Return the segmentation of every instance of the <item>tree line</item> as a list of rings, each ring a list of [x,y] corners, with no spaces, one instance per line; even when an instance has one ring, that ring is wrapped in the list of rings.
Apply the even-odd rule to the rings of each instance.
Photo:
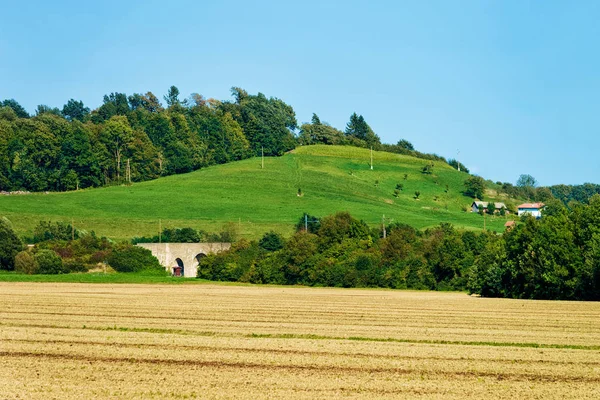
[[[92,111],[80,101],[71,99],[62,108],[39,105],[32,116],[14,99],[0,100],[0,191],[62,191],[147,180],[167,175],[189,172],[209,165],[225,163],[260,155],[279,156],[301,144],[326,144],[351,145],[411,155],[422,158],[446,161],[443,157],[417,152],[409,141],[401,140],[396,144],[383,144],[362,116],[353,112],[343,132],[322,121],[314,114],[310,123],[299,126],[293,108],[282,100],[259,93],[253,96],[237,86],[231,89],[233,100],[219,101],[196,93],[182,100],[178,88],[173,85],[163,99],[164,105],[153,92],[128,94],[115,92],[104,96],[102,105]]]
[[[320,219],[311,218],[313,224],[306,230],[301,219],[294,234],[288,240],[273,232],[267,233],[258,241],[239,241],[228,251],[208,256],[201,261],[197,277],[213,280],[318,286],[358,287],[380,287],[400,289],[464,290],[487,297],[499,297],[540,299],[600,300],[600,194],[591,199],[589,205],[578,204],[569,210],[556,200],[546,208],[543,219],[524,217],[515,227],[500,235],[490,232],[459,231],[447,223],[420,232],[406,225],[396,223],[385,227],[385,236],[382,229],[371,229],[363,222],[355,219],[347,213],[340,213]]]
[[[600,194],[590,198],[589,204],[577,203],[568,208],[555,198],[545,207],[541,220],[526,216],[504,233],[461,231],[446,223],[421,231],[399,222],[373,228],[344,211],[320,218],[313,216],[301,217],[296,225],[296,232],[288,239],[273,231],[265,233],[259,240],[236,240],[236,230],[226,226],[222,233],[213,234],[188,228],[163,230],[162,234],[167,241],[195,242],[218,239],[234,241],[230,250],[204,257],[198,267],[198,277],[210,280],[273,284],[344,287],[378,287],[398,289],[459,290],[482,296],[533,299],[600,300]],[[113,243],[105,238],[75,230],[69,224],[41,222],[34,231],[33,241],[38,242],[33,249],[26,249],[6,220],[0,220],[0,269],[15,270],[24,273],[53,273],[86,272],[103,264],[121,272],[148,272],[164,274],[164,270],[150,252],[131,243]],[[155,240],[159,238],[135,238],[132,243]]]

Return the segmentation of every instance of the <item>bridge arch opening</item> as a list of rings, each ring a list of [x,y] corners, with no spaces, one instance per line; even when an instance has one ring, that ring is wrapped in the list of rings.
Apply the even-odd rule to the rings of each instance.
[[[185,267],[183,262],[180,258],[176,258],[175,262],[176,262],[177,265],[173,267],[172,272],[173,275],[176,276],[184,276],[185,272]]]

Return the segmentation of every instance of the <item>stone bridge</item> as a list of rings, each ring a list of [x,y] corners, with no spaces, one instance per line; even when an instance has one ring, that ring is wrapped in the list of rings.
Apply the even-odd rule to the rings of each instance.
[[[154,256],[159,260],[160,264],[164,266],[167,271],[174,273],[177,268],[181,268],[181,275],[188,277],[196,277],[197,273],[197,268],[200,260],[208,254],[217,253],[224,250],[228,250],[231,246],[231,243],[139,243],[138,246],[145,248],[151,251]]]

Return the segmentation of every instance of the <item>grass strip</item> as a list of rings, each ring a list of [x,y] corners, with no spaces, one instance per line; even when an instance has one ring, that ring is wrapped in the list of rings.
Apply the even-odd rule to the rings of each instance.
[[[373,342],[439,345],[476,346],[532,348],[547,349],[582,350],[591,351],[600,351],[600,345],[549,344],[540,343],[514,342],[472,341],[459,341],[427,339],[383,338],[355,336],[333,336],[310,334],[303,334],[283,333],[279,334],[259,333],[252,333],[248,334],[240,333],[226,333],[211,331],[198,331],[178,329],[162,328],[143,328],[111,326],[105,327],[89,327],[85,325],[80,327],[35,324],[29,325],[24,325],[0,323],[0,326],[25,327],[48,328],[77,329],[85,329],[101,331],[113,331],[167,334],[201,336],[228,337],[259,338],[282,339],[319,340],[342,341],[356,341]]]

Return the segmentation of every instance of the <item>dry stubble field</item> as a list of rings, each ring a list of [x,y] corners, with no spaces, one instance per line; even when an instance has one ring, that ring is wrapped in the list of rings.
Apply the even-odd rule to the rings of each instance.
[[[600,303],[526,301],[473,298],[461,293],[195,285],[164,285],[0,283],[0,399],[94,398],[398,398],[600,398]]]

